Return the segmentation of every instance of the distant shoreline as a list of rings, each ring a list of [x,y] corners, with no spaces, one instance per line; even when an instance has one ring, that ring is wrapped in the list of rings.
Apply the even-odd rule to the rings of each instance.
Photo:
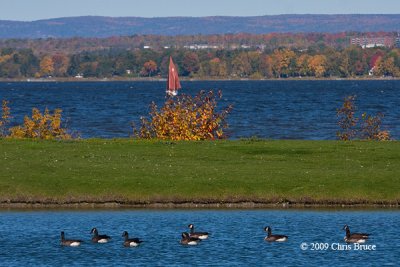
[[[183,78],[185,77],[179,79],[184,82],[199,81],[366,81],[381,81],[396,80],[400,80],[400,77],[361,77],[357,78],[353,77],[345,78],[334,77],[326,78],[298,77],[282,78],[258,79],[242,78],[213,78],[209,77],[201,78]],[[38,78],[10,79],[0,78],[0,82],[63,82],[165,82],[167,78]]]

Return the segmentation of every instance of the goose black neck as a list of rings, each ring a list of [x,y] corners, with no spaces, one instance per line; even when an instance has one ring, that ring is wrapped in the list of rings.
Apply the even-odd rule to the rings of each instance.
[[[351,234],[349,229],[350,228],[346,227],[346,237],[350,237]]]
[[[268,228],[267,234],[268,232],[268,237],[270,237],[272,233],[271,228]]]

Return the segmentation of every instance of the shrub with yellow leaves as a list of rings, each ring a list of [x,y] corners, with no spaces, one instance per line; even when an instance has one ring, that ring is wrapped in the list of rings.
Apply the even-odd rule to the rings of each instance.
[[[390,133],[389,131],[381,130],[381,126],[382,120],[384,116],[382,113],[378,113],[376,116],[368,115],[367,113],[363,113],[362,118],[363,122],[361,132],[363,138],[368,140],[372,140],[385,141],[390,140]]]
[[[37,108],[33,108],[31,118],[25,115],[23,125],[18,126],[10,128],[10,138],[22,138],[45,139],[72,139],[71,135],[67,133],[67,130],[61,126],[61,117],[62,109],[55,109],[53,113],[50,113],[48,109],[46,108],[43,114]]]
[[[342,130],[337,132],[337,137],[341,140],[346,141],[350,140],[355,137],[357,132],[356,128],[358,120],[359,119],[355,116],[355,112],[357,109],[355,102],[356,96],[347,96],[344,100],[344,102],[341,108],[337,110],[338,124],[341,129]]]
[[[11,116],[10,113],[10,108],[8,107],[9,101],[3,100],[2,103],[2,115],[0,121],[0,137],[2,137],[6,136],[6,126],[10,121]]]
[[[357,109],[355,102],[356,96],[349,96],[346,97],[342,106],[340,109],[337,109],[337,116],[339,119],[338,124],[342,130],[337,133],[337,137],[341,140],[347,141],[356,138],[381,141],[391,140],[391,136],[389,131],[385,130],[381,130],[382,118],[383,120],[384,116],[381,112],[374,116],[363,113],[361,117],[362,121],[360,128],[357,125],[359,118],[356,117],[355,112]]]
[[[134,126],[134,135],[139,138],[149,139],[153,138],[167,140],[209,140],[222,139],[226,137],[224,131],[228,126],[226,122],[226,117],[232,109],[231,105],[223,109],[219,113],[217,110],[217,100],[221,99],[222,95],[220,91],[216,97],[213,91],[206,92],[201,90],[195,97],[183,94],[177,97],[167,99],[160,111],[154,101],[150,107],[150,119],[141,117],[141,126],[138,131]]]

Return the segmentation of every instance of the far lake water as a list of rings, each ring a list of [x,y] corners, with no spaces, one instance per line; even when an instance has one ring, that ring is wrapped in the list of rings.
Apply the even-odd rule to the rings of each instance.
[[[306,139],[313,140],[336,139],[337,126],[336,109],[342,105],[344,97],[357,94],[358,115],[364,112],[374,115],[378,112],[384,113],[383,129],[389,130],[395,139],[400,139],[400,80],[369,80],[353,81],[333,80],[319,81],[283,80],[281,81],[192,81],[182,82],[182,93],[194,95],[200,90],[222,90],[223,96],[220,107],[233,104],[234,108],[228,119],[230,127],[228,132],[229,138],[254,137],[277,139]],[[61,108],[68,128],[80,133],[82,138],[97,137],[113,138],[118,137],[127,137],[132,134],[131,122],[139,123],[139,117],[148,115],[150,102],[155,101],[160,107],[165,99],[165,82],[138,82],[0,82],[0,100],[9,99],[14,123],[22,123],[24,115],[31,114],[32,107],[39,107],[42,111],[46,106],[50,109]]]
[[[0,266],[182,266],[398,266],[400,251],[400,237],[398,229],[400,218],[400,210],[293,210],[94,210],[0,211]],[[356,250],[354,245],[349,245],[345,251],[346,245],[343,239],[345,232],[341,229],[347,223],[352,231],[371,233],[370,239],[364,244],[370,249]],[[210,231],[210,237],[196,246],[182,246],[179,242],[181,233],[188,230],[188,223],[193,223],[198,231]],[[283,243],[269,243],[263,240],[266,234],[262,229],[268,225],[272,227],[272,233],[289,235],[288,241]],[[139,237],[145,241],[138,248],[126,248],[122,246],[122,231],[128,231],[132,237]],[[90,240],[92,227],[97,227],[100,234],[107,234],[112,237],[111,242],[104,244],[92,244]],[[60,231],[65,231],[67,238],[79,238],[85,242],[79,247],[60,247]]]

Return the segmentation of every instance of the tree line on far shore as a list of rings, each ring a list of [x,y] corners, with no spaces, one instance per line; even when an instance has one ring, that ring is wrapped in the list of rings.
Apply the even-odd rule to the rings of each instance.
[[[400,49],[383,47],[365,48],[355,45],[343,48],[338,48],[322,45],[314,45],[303,49],[292,47],[281,47],[273,49],[261,49],[257,48],[243,49],[201,49],[195,50],[186,48],[146,49],[135,49],[131,50],[115,48],[92,51],[82,51],[77,53],[69,54],[58,51],[48,51],[47,53],[37,54],[31,49],[0,48],[0,78],[20,79],[25,78],[47,78],[51,77],[70,78],[110,78],[167,77],[169,56],[173,57],[181,77],[205,79],[262,79],[307,77],[314,78],[337,78],[372,77],[400,77]]]

